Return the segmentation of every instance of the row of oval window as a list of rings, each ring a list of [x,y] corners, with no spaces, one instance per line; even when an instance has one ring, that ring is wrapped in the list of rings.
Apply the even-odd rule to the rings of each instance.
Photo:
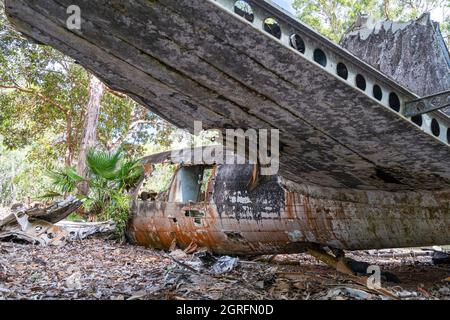
[[[240,0],[235,3],[234,9],[235,13],[243,17],[250,22],[254,22],[254,15],[251,6],[246,1]],[[280,25],[278,23],[274,18],[267,18],[263,24],[264,30],[276,38],[281,39],[282,34]],[[297,34],[290,35],[290,45],[295,49],[304,55],[306,47],[304,40]],[[327,56],[322,50],[318,48],[314,50],[313,56],[313,60],[325,68],[327,65]],[[390,92],[388,101],[390,108],[399,113],[401,106],[400,99],[396,93]],[[349,74],[347,67],[344,63],[339,62],[336,67],[336,74],[347,81]],[[360,90],[365,91],[367,86],[365,78],[361,74],[357,74],[355,78],[355,84]],[[383,92],[380,86],[376,84],[374,84],[372,92],[374,98],[381,101],[383,97]],[[439,137],[440,135],[440,127],[439,123],[436,119],[432,119],[431,124],[431,131],[434,136]],[[414,123],[421,127],[423,124],[423,119],[422,114],[411,118]],[[447,130],[447,142],[450,143],[450,127]]]
[[[235,3],[234,11],[249,21],[253,23],[254,17],[253,12],[249,4],[243,0],[240,0]],[[280,40],[282,34],[280,25],[278,23],[274,18],[267,18],[264,22],[264,30]],[[290,45],[295,49],[301,53],[304,54],[306,50],[306,46],[304,40],[297,34],[290,35]],[[327,65],[327,55],[320,49],[315,49],[313,55],[313,60],[325,68]],[[392,109],[396,111],[400,111],[400,101],[396,93],[391,93],[389,97],[389,104]],[[343,79],[347,80],[349,74],[346,65],[341,62],[337,64],[336,73]],[[366,90],[366,80],[362,75],[358,74],[355,79],[355,83],[358,88],[364,91]],[[377,100],[382,101],[383,93],[379,85],[375,84],[373,87],[373,95]]]

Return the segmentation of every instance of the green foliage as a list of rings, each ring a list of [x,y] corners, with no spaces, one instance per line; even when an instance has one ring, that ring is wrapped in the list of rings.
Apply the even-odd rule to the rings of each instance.
[[[78,195],[83,201],[83,207],[88,213],[101,219],[112,219],[116,224],[116,228],[119,234],[123,234],[128,219],[131,199],[127,192],[135,185],[143,173],[143,168],[139,161],[126,160],[122,148],[114,152],[108,152],[90,149],[87,156],[87,178],[83,178],[76,174],[75,168],[68,168],[50,173],[54,190],[47,192],[46,196],[51,197],[69,193],[75,194],[81,183],[87,183],[89,189],[88,194]]]
[[[81,216],[76,213],[71,213],[66,219],[66,220],[74,222],[85,222],[86,220],[81,217]]]
[[[119,148],[116,152],[112,153],[100,151],[96,151],[95,149],[89,149],[87,156],[87,164],[91,174],[106,181],[113,181],[119,190],[128,190],[133,187],[142,174],[142,166],[139,160],[125,160],[122,148]]]
[[[298,17],[307,24],[322,34],[334,41],[338,42],[343,34],[351,25],[355,20],[358,13],[370,13],[374,14],[376,11],[377,0],[300,0],[296,0],[293,2],[293,6],[297,13]]]
[[[0,136],[0,206],[10,206],[14,203],[35,200],[33,195],[41,194],[43,190],[47,189],[50,185],[50,179],[44,173],[48,168],[42,164],[37,164],[30,156],[31,147],[27,147],[23,149],[15,150],[8,150],[3,144]]]
[[[151,177],[150,176],[146,182],[145,180],[144,186],[140,189],[143,191],[154,191],[158,193],[167,190],[174,173],[176,169],[176,165],[166,164],[155,164],[152,172]]]
[[[110,193],[110,199],[108,205],[103,209],[102,215],[104,219],[112,219],[115,223],[117,232],[121,235],[124,233],[129,216],[130,204],[131,200],[131,196],[117,190],[112,190]]]
[[[293,8],[296,10],[298,18],[333,41],[338,42],[347,29],[354,23],[358,14],[368,14],[377,19],[385,19],[395,21],[406,21],[417,18],[422,14],[437,8],[441,8],[445,17],[441,27],[447,40],[450,33],[450,27],[444,21],[449,19],[450,11],[450,3],[446,0],[360,0],[293,0]]]
[[[83,68],[68,57],[50,47],[32,43],[17,33],[7,20],[4,11],[4,3],[0,0],[0,137],[1,141],[0,168],[0,204],[9,205],[15,201],[22,201],[42,195],[43,191],[48,188],[49,178],[45,176],[45,172],[58,170],[63,171],[62,167],[71,167],[76,163],[85,122],[90,74]],[[113,150],[122,145],[127,158],[137,158],[143,156],[145,151],[145,144],[169,146],[171,142],[170,135],[175,128],[125,95],[107,89],[102,99],[97,130],[97,148],[104,150]],[[132,183],[122,178],[122,184],[126,185]]]
[[[89,170],[95,175],[104,179],[109,180],[114,180],[117,176],[117,170],[118,164],[121,159],[122,151],[121,149],[113,153],[110,153],[101,151],[97,151],[94,149],[89,149],[86,160]]]
[[[137,160],[133,161],[128,161],[124,162],[120,168],[119,167],[117,179],[119,182],[119,187],[125,190],[129,190],[136,185],[139,179],[142,175],[143,171],[140,161]]]
[[[50,173],[49,175],[52,181],[53,185],[57,187],[57,190],[61,193],[55,192],[51,192],[48,194],[53,194],[53,196],[58,195],[69,193],[73,193],[76,189],[77,185],[81,182],[85,180],[77,174],[75,168],[67,167],[59,171],[55,171]]]

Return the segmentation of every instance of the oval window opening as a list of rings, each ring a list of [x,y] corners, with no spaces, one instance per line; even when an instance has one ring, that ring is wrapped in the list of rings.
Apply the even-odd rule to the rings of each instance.
[[[415,116],[414,116],[411,118],[412,122],[416,124],[421,127],[423,123],[423,120],[422,115],[417,115]]]
[[[381,86],[375,85],[374,84],[373,91],[373,95],[377,100],[381,101],[383,96],[382,91],[380,87]]]
[[[272,18],[267,18],[264,22],[264,30],[269,33],[275,37],[279,39],[281,38],[281,30],[280,26],[276,20]]]
[[[324,52],[320,49],[316,49],[314,52],[314,61],[321,65],[321,66],[326,67],[327,63],[327,58]]]
[[[364,77],[362,75],[358,74],[356,77],[356,86],[360,89],[364,91],[366,90],[366,81]]]
[[[306,48],[305,44],[303,40],[299,35],[295,34],[292,34],[290,38],[290,43],[292,47],[304,55]]]
[[[337,66],[337,74],[342,78],[346,80],[348,79],[348,70],[345,64],[342,63],[338,63]]]
[[[253,11],[251,7],[246,1],[240,0],[238,2],[237,0],[234,6],[234,12],[244,18],[250,22],[253,22],[254,20],[254,15]]]
[[[396,93],[390,93],[389,98],[389,106],[394,110],[398,112],[400,111],[400,101]]]
[[[431,130],[433,135],[437,137],[440,135],[440,127],[438,121],[436,119],[432,119],[431,126]]]

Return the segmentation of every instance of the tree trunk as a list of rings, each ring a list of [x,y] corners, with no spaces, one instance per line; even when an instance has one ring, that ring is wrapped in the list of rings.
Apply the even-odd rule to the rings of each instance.
[[[72,166],[73,152],[73,145],[72,132],[73,128],[72,127],[72,113],[69,113],[66,117],[66,148],[65,163],[66,167],[70,167]]]
[[[86,178],[86,158],[88,150],[96,144],[97,138],[96,131],[98,120],[101,102],[105,89],[104,84],[94,76],[91,76],[89,87],[89,100],[86,109],[85,123],[78,156],[77,171],[78,175]],[[79,187],[81,193],[87,194],[88,186],[84,184]]]

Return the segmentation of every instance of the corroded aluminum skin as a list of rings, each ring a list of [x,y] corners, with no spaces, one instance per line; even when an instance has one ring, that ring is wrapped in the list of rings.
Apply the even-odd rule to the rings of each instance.
[[[176,203],[164,201],[146,202],[136,199],[133,205],[133,215],[129,227],[129,237],[140,245],[164,249],[168,249],[175,240],[179,247],[184,248],[194,243],[199,247],[205,247],[219,254],[265,254],[302,252],[311,243],[326,245],[331,247],[352,250],[382,248],[423,246],[450,243],[450,192],[398,192],[343,190],[302,185],[286,181],[278,177],[275,184],[270,185],[266,189],[273,192],[273,196],[268,198],[264,194],[262,198],[269,199],[265,207],[261,207],[255,197],[255,193],[262,192],[264,184],[252,191],[240,190],[239,182],[231,178],[233,171],[220,169],[211,180],[208,188],[209,196],[204,203],[188,204]],[[185,216],[185,210],[197,210],[205,213],[204,217],[196,220]],[[224,202],[231,199],[232,206],[220,209]],[[177,192],[172,181],[170,193]],[[226,198],[216,196],[218,192],[227,194]],[[235,170],[242,172],[242,167],[237,166]],[[226,188],[219,187],[226,180]],[[281,203],[278,211],[272,209]],[[283,190],[280,195],[278,189]]]
[[[405,116],[413,116],[421,114],[434,110],[442,109],[450,106],[450,91],[447,91],[439,93],[430,96],[424,97],[420,99],[409,102],[405,104],[405,113],[404,111]]]
[[[311,51],[303,55],[274,37],[211,0],[171,0],[149,1],[145,0],[125,1],[109,0],[98,2],[87,0],[5,0],[7,11],[16,28],[31,38],[59,49],[93,72],[112,88],[125,93],[179,127],[192,129],[195,120],[201,120],[206,128],[229,128],[280,129],[281,151],[280,175],[301,184],[345,189],[398,191],[419,190],[441,190],[450,188],[450,149],[443,129],[438,139],[386,106],[386,101],[378,101],[369,94],[358,89],[349,81],[345,81],[332,72],[335,66],[331,62],[326,69],[310,59]],[[328,53],[330,62],[342,59],[349,67],[350,73],[359,72],[381,85],[383,90],[395,90],[403,101],[418,98],[349,53],[304,27],[292,18],[273,10],[283,28],[294,28],[297,23],[309,48],[322,48]],[[82,13],[82,30],[67,30],[67,7],[74,4],[79,5]],[[440,114],[439,122],[446,123],[448,117]],[[264,0],[266,10],[270,7]]]

